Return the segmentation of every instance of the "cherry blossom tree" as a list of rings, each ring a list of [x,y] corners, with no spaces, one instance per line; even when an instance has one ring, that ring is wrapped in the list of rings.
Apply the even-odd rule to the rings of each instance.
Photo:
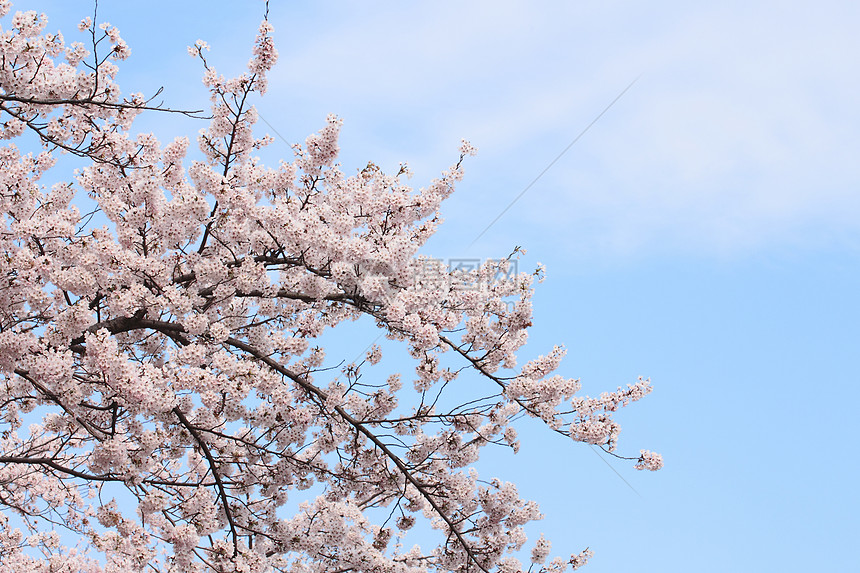
[[[186,136],[162,145],[152,134],[132,135],[132,121],[141,113],[175,113],[138,94],[123,96],[116,82],[117,64],[131,53],[115,27],[86,18],[72,43],[46,29],[46,16],[31,12],[11,14],[10,0],[0,0],[0,139],[18,141],[0,146],[0,277],[0,572],[288,572],[561,571],[584,564],[591,552],[550,559],[550,542],[542,537],[529,546],[522,526],[542,516],[535,502],[521,499],[514,485],[498,479],[481,480],[473,466],[485,446],[519,447],[515,425],[521,417],[536,417],[549,431],[614,452],[620,429],[610,414],[651,391],[647,379],[594,398],[579,395],[580,382],[556,373],[564,352],[559,346],[521,366],[516,356],[532,324],[532,286],[543,273],[511,273],[514,257],[427,277],[428,258],[416,254],[440,223],[440,206],[463,176],[462,161],[475,150],[464,141],[455,164],[422,189],[409,188],[407,166],[390,176],[372,163],[348,176],[337,162],[340,120],[333,116],[277,167],[263,166],[254,153],[272,139],[255,137],[252,98],[266,93],[266,76],[277,59],[268,20],[261,24],[246,73],[227,80],[206,59],[208,46],[200,40],[188,51],[201,61],[211,106],[191,160]],[[373,344],[360,359],[331,368],[319,338],[344,322],[363,318],[387,337],[386,354],[400,350],[415,370],[384,376],[381,346]],[[81,163],[68,180],[51,170],[61,154]],[[663,465],[659,455],[642,450],[635,467],[653,470]],[[405,548],[421,525],[439,542]]]

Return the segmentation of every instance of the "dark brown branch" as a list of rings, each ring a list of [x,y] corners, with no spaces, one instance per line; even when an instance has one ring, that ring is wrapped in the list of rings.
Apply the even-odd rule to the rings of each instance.
[[[0,456],[0,463],[30,464],[35,465],[43,465],[72,476],[87,480],[100,481],[125,481],[117,476],[102,476],[89,474],[70,468],[63,466],[50,458],[40,457],[36,458],[21,456]]]
[[[217,466],[217,463],[212,454],[206,442],[197,430],[178,407],[174,407],[172,411],[174,412],[181,423],[191,434],[197,442],[204,454],[209,465],[224,507],[224,512],[230,528],[233,541],[233,558],[238,554],[238,535],[224,484]]]
[[[85,480],[108,482],[126,482],[127,480],[121,476],[108,474],[104,475],[89,474],[63,465],[50,458],[40,457],[16,456],[0,455],[0,463],[39,465],[43,465],[65,474]],[[207,482],[193,482],[185,483],[174,481],[147,478],[139,482],[144,484],[176,487],[186,487],[197,488],[203,486],[213,485]]]
[[[47,388],[38,383],[30,376],[28,372],[22,369],[15,369],[15,374],[25,379],[31,384],[43,395],[59,406],[64,411],[76,421],[91,435],[98,441],[102,441],[107,438],[108,433],[92,425],[84,419],[78,416],[66,406],[56,394]],[[96,431],[102,434],[101,436],[96,433]]]
[[[156,106],[151,106],[128,103],[117,103],[97,100],[94,96],[78,99],[43,99],[27,97],[23,97],[6,94],[0,94],[0,101],[5,101],[36,105],[42,105],[55,106],[60,105],[83,106],[90,106],[114,109],[125,109],[149,111],[157,111],[171,113],[175,113],[198,119],[206,119],[205,117],[197,115],[203,113],[203,110],[177,110]]]

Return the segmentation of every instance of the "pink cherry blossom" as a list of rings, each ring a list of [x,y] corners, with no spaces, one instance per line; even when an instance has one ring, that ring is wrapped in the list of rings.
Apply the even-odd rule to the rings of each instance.
[[[514,483],[479,476],[475,466],[485,447],[521,448],[516,428],[523,415],[542,421],[545,429],[617,454],[620,427],[611,415],[652,391],[644,378],[597,397],[582,396],[580,381],[558,373],[565,351],[558,346],[518,367],[518,355],[532,326],[533,283],[543,281],[543,271],[511,273],[520,251],[463,272],[418,253],[441,224],[441,205],[464,176],[463,161],[477,150],[464,139],[450,168],[418,190],[406,184],[412,174],[404,163],[393,176],[371,162],[356,171],[338,164],[341,119],[333,115],[276,167],[264,166],[253,154],[273,139],[260,133],[253,101],[267,90],[267,75],[277,61],[270,22],[262,21],[244,74],[225,77],[207,59],[210,46],[200,39],[187,51],[201,62],[202,82],[210,89],[209,114],[192,150],[185,134],[163,144],[153,134],[132,132],[134,118],[143,113],[196,113],[159,107],[139,93],[124,94],[114,79],[131,51],[116,27],[84,18],[72,42],[47,31],[45,14],[12,12],[9,0],[0,0],[0,139],[7,140],[0,150],[0,272],[4,276],[0,296],[0,573],[70,571],[91,573],[172,572],[521,572],[530,559],[532,571],[558,572],[583,566],[592,551],[550,558],[551,542],[542,535],[529,546],[525,526],[543,517],[537,503],[521,498]],[[362,318],[386,337],[354,357],[329,356],[320,339],[333,328]],[[642,449],[634,467],[653,471],[663,466],[661,455]],[[440,540],[434,547],[412,544],[416,530],[435,528]],[[79,162],[73,174],[56,175],[57,158],[64,154]],[[392,374],[388,360],[399,353],[412,367]]]

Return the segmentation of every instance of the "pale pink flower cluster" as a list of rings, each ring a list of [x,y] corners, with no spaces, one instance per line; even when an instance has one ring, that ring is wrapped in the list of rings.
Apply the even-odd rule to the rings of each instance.
[[[661,469],[663,466],[663,460],[662,455],[646,450],[640,450],[640,456],[635,468],[641,470],[648,470],[655,471]]]
[[[611,414],[650,392],[648,379],[593,398],[579,395],[580,381],[558,374],[565,351],[560,346],[520,366],[517,357],[531,329],[533,285],[544,271],[513,273],[518,250],[502,260],[487,260],[470,271],[450,271],[418,253],[441,224],[441,206],[463,176],[462,161],[477,150],[462,140],[455,164],[424,187],[412,189],[405,164],[392,176],[373,163],[353,172],[338,164],[340,119],[333,115],[280,165],[269,168],[253,155],[273,138],[256,134],[258,115],[249,102],[266,91],[267,74],[278,59],[267,20],[259,28],[246,73],[233,78],[221,74],[205,59],[210,46],[199,40],[188,52],[200,59],[212,114],[191,152],[187,136],[163,144],[152,134],[130,134],[131,120],[151,106],[141,93],[123,96],[116,82],[117,64],[131,53],[115,27],[86,18],[78,26],[84,41],[67,44],[60,34],[46,33],[46,16],[31,12],[10,13],[9,0],[0,0],[0,139],[23,141],[0,147],[0,275],[0,572],[59,570],[104,573],[215,571],[367,572],[522,571],[528,556],[526,525],[543,517],[536,503],[521,498],[514,484],[480,477],[474,467],[489,444],[519,450],[517,420],[526,414],[542,421],[549,430],[613,450],[620,430]],[[321,348],[329,329],[364,317],[388,338],[353,357]],[[545,572],[579,568],[591,554],[587,550],[569,559],[550,558],[550,541],[541,536],[531,549],[531,562]],[[80,162],[73,176],[47,186],[45,177],[63,153]],[[430,548],[409,543],[421,521],[442,532],[445,542]],[[414,372],[386,373],[382,345],[386,358],[400,350],[413,360]],[[660,455],[643,449],[635,467],[654,470],[663,465]]]
[[[531,552],[531,563],[540,564],[544,563],[551,549],[551,543],[543,537],[542,533]]]
[[[590,558],[593,557],[593,553],[590,549],[586,549],[574,556],[572,556],[569,562],[573,571],[578,569],[587,563]]]

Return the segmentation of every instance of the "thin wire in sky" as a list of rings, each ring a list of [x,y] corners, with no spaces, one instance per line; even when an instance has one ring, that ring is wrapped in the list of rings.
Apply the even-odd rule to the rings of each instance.
[[[289,142],[276,130],[274,126],[270,123],[261,115],[260,115],[258,110],[257,116],[280,138],[283,142],[289,146],[291,146]]]
[[[641,494],[615,469],[597,450],[592,444],[590,446],[593,452],[614,472],[634,493],[641,498]]]
[[[583,135],[628,91],[638,80],[642,76],[637,76],[576,136],[573,140],[509,203],[483,231],[481,231],[469,245],[467,249],[476,243],[506,212],[572,147],[576,144]]]

